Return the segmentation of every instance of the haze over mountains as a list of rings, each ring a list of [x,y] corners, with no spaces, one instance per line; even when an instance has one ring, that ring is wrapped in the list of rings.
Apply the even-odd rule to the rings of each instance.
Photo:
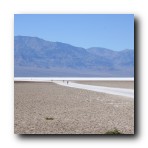
[[[97,47],[93,47],[88,49],[77,47],[67,44],[59,42],[54,42],[46,41],[42,39],[36,37],[20,36],[15,36],[14,41],[14,76],[17,77],[134,77],[134,50],[127,49],[120,51],[114,51],[109,49]]]

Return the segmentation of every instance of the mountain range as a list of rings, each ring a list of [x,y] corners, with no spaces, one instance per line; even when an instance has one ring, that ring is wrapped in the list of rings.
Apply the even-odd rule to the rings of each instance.
[[[15,36],[14,39],[14,76],[17,77],[134,77],[134,49],[127,49],[120,51],[116,51],[104,48],[96,47],[92,47],[87,49],[80,47],[73,46],[69,44],[58,42],[53,42],[44,40],[37,37],[21,36]]]

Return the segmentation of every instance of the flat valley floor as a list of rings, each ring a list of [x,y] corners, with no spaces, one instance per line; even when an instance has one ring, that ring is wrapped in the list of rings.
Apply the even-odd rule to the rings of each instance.
[[[126,97],[119,96],[79,89],[66,87],[50,82],[44,82],[46,83],[38,82],[15,82],[14,85],[14,133],[17,134],[104,134],[108,131],[111,131],[115,129],[119,130],[122,134],[134,134],[134,99]],[[120,86],[126,88],[133,88],[135,82],[125,82],[120,82]],[[103,86],[116,86],[116,82],[111,82],[105,83],[101,82]],[[82,82],[78,82],[93,85],[98,85],[99,82],[88,82],[90,81]],[[118,87],[119,87],[119,81],[117,83]]]

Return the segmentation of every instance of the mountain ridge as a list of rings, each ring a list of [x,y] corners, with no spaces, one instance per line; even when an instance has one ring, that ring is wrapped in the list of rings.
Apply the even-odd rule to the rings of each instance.
[[[46,40],[37,37],[21,36],[15,36],[14,39],[14,75],[16,76],[26,76],[26,74],[24,75],[23,72],[26,73],[27,69],[28,68],[28,76],[34,76],[33,72],[29,71],[39,72],[41,76],[46,76],[40,71],[47,71],[47,77],[49,72],[54,71],[55,74],[54,68],[60,75],[61,70],[66,73],[61,76],[72,76],[68,73],[76,73],[76,76],[82,75],[89,73],[89,77],[98,76],[134,76],[134,50],[127,49],[120,51],[115,51],[105,48],[97,47],[93,47],[86,49],[81,47],[77,47],[66,43],[46,41]],[[124,59],[126,59],[126,63]],[[25,68],[25,72],[23,69]],[[22,71],[21,73],[20,75],[20,71]],[[51,76],[51,74],[48,75]]]

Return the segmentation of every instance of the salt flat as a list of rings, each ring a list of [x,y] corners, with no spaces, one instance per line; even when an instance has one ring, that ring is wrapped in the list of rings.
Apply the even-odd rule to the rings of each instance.
[[[67,87],[58,85],[51,82],[46,83],[30,82],[15,82],[14,85],[14,132],[17,134],[103,134],[109,130],[116,128],[125,134],[134,134],[134,100],[130,98],[102,93],[85,90]]]
[[[110,94],[124,96],[132,98],[134,98],[134,91],[133,89],[129,89],[114,87],[97,86],[84,84],[77,83],[69,81],[54,81],[54,83],[58,84],[63,86],[76,88],[88,90],[98,92]],[[110,83],[110,84],[113,83],[109,81],[108,83],[106,82],[107,84]],[[120,82],[121,84],[124,82]],[[99,82],[98,80],[97,82]],[[115,83],[117,83],[116,81]]]

